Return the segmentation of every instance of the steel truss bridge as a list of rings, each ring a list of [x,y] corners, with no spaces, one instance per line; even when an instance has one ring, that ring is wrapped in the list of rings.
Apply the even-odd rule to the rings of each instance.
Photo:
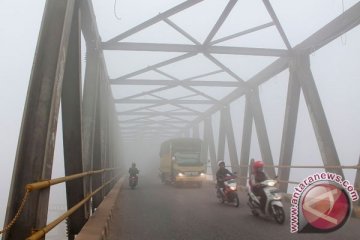
[[[225,158],[226,142],[231,170],[239,172],[240,185],[246,185],[250,155],[252,128],[256,129],[261,155],[270,176],[278,175],[281,182],[280,189],[287,192],[291,167],[305,167],[292,165],[292,158],[301,91],[305,100],[323,163],[320,167],[343,176],[344,167],[353,169],[356,175],[354,185],[358,192],[360,187],[360,166],[342,166],[339,158],[311,68],[310,55],[340,36],[358,26],[360,22],[360,2],[354,5],[297,45],[292,47],[270,0],[261,1],[271,21],[221,38],[214,38],[237,4],[238,0],[229,0],[202,43],[170,18],[178,13],[202,4],[205,0],[187,0],[104,42],[100,35],[92,2],[85,0],[47,0],[45,8],[28,89],[5,222],[9,224],[16,215],[15,220],[3,235],[3,239],[41,239],[53,226],[46,228],[49,200],[49,187],[54,184],[66,182],[67,208],[72,211],[62,219],[67,219],[68,238],[73,239],[81,230],[112,189],[116,191],[116,182],[126,169],[121,155],[125,144],[140,141],[144,142],[160,141],[173,137],[196,137],[204,139],[206,159],[210,159],[212,175],[217,170],[217,160]],[[274,162],[259,93],[259,87],[283,71],[289,71],[286,105],[278,166]],[[128,52],[145,51],[175,53],[179,55],[114,78],[109,77],[105,51]],[[215,54],[242,56],[272,57],[276,59],[248,79],[242,78],[228,66],[217,59]],[[257,47],[221,46],[220,43],[273,27],[286,48],[280,49]],[[190,43],[178,43],[126,42],[128,38],[159,23],[166,24]],[[214,65],[213,70],[185,78],[166,72],[163,68],[194,57],[201,56]],[[240,98],[244,99],[245,105],[241,144],[237,147],[230,108],[230,104]],[[63,134],[65,177],[51,180],[56,134]],[[141,86],[152,86],[150,90],[124,97],[115,97],[116,88],[131,86],[135,89]],[[210,89],[231,89],[228,93],[219,98],[214,97],[197,87],[206,87]],[[187,92],[181,96],[163,97],[159,93],[179,87]],[[213,114],[220,114],[218,141],[214,140]],[[82,66],[81,51],[82,47],[86,49],[85,77],[82,90]],[[57,133],[60,105],[62,113],[62,133]],[[150,72],[159,74],[159,79],[148,79],[142,75]],[[81,35],[85,40],[85,46],[81,46]],[[166,110],[158,110],[163,106],[171,106]],[[202,106],[200,111],[193,106]],[[236,149],[241,149],[239,157]],[[124,69],[128,66],[117,66]],[[20,208],[22,213],[17,215]]]

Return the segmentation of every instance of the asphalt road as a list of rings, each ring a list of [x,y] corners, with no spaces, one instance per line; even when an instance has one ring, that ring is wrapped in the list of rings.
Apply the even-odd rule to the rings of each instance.
[[[289,230],[289,205],[286,203],[286,220],[284,225],[277,224],[274,220],[254,217],[246,204],[246,196],[245,192],[239,192],[240,204],[238,208],[218,203],[216,198],[214,185],[206,184],[201,188],[177,188],[162,184],[155,174],[149,177],[140,175],[139,180],[139,186],[134,190],[129,189],[126,181],[117,201],[117,205],[113,213],[113,218],[110,227],[110,240],[186,240],[190,239],[199,240],[259,240],[263,239],[270,240],[288,239],[325,240],[341,239],[348,240],[360,240],[360,219],[351,218],[342,228],[334,232],[326,234],[291,234]]]

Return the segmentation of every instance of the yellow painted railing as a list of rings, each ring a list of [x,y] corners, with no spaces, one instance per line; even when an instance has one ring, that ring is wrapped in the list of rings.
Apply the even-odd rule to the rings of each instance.
[[[5,226],[3,230],[0,230],[0,234],[1,234],[9,230],[15,223],[19,217],[25,205],[30,193],[35,190],[38,190],[51,187],[53,185],[85,177],[85,176],[89,176],[106,172],[114,171],[115,170],[120,170],[117,168],[108,168],[104,169],[80,173],[58,178],[31,183],[27,184],[25,187],[25,193],[19,208],[13,219]],[[26,238],[30,240],[41,239],[48,232],[68,217],[88,201],[97,193],[112,182],[117,179],[121,175],[117,175],[105,183],[94,191],[90,193],[82,200],[62,215],[53,221],[43,228],[37,231],[28,238]]]

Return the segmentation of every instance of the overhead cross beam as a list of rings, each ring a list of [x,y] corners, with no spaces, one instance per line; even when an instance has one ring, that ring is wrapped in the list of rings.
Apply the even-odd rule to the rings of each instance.
[[[136,51],[169,52],[183,52],[196,54],[201,53],[221,54],[240,55],[268,56],[272,56],[277,57],[284,56],[288,55],[288,51],[282,49],[260,48],[243,47],[221,46],[196,45],[186,44],[153,43],[127,42],[123,42],[109,43],[106,42],[101,44],[102,50],[113,50]]]
[[[115,99],[115,103],[122,104],[166,104],[214,104],[215,102],[216,101],[208,100],[196,100],[176,99],[171,100],[151,99],[128,99],[124,100],[120,99]]]

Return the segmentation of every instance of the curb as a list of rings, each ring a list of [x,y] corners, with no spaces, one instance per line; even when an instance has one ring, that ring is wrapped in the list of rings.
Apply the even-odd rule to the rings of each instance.
[[[117,199],[122,187],[123,182],[126,177],[121,177],[119,181],[117,182],[113,188],[103,200],[94,213],[89,219],[81,230],[79,234],[75,238],[75,240],[100,240],[107,239],[109,232],[109,226],[112,216],[112,212],[114,208]]]

